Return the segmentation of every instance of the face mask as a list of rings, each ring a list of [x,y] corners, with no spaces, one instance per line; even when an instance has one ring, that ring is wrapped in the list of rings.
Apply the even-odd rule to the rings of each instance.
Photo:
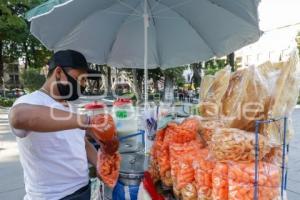
[[[66,85],[59,82],[59,80],[57,80],[58,82],[57,84],[58,90],[61,96],[65,98],[62,98],[67,101],[73,101],[78,99],[79,98],[78,89],[78,84],[76,80],[71,76],[64,71],[66,70],[63,70],[63,71],[66,76],[69,83],[70,84],[66,84]],[[86,87],[80,86],[80,90],[81,94],[84,92],[85,88]]]

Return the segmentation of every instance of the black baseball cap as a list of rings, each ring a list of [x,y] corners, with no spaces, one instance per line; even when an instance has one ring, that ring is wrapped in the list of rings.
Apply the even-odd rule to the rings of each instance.
[[[88,64],[84,55],[79,52],[72,50],[62,50],[55,52],[51,59],[50,60],[48,66],[49,64],[49,70],[51,70],[59,66],[63,68],[65,67],[69,67],[75,69],[82,69],[87,71],[87,73],[91,73],[94,71],[90,69],[89,70]]]

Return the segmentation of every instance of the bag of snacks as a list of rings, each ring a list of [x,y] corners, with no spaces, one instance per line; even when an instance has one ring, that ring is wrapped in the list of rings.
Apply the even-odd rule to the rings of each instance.
[[[201,116],[209,118],[214,117],[218,117],[220,113],[219,113],[221,106],[221,101],[227,89],[229,83],[230,75],[230,68],[229,66],[219,71],[215,74],[215,78],[208,88],[204,98],[202,99],[201,100],[199,107],[199,111],[201,115]]]
[[[206,75],[202,78],[201,83],[200,95],[200,100],[205,99],[205,98],[207,95],[207,93],[213,82],[214,82],[215,78],[213,75]]]
[[[263,120],[268,119],[268,113],[270,105],[271,98],[270,93],[266,79],[260,73],[256,66],[252,66],[248,69],[249,71],[248,80],[246,88],[243,97],[241,101],[241,109],[237,116],[231,116],[230,125],[231,128],[235,128],[247,131],[254,132],[255,130],[255,120]],[[261,130],[263,130],[263,125],[260,126]]]
[[[111,140],[116,136],[116,129],[114,121],[111,115],[107,114],[98,114],[100,115],[96,115],[92,120],[92,131],[95,137],[99,140],[103,142]]]
[[[255,162],[249,163],[232,163],[229,165],[228,172],[229,194],[229,200],[254,199],[255,181]],[[260,162],[258,168],[258,181],[257,179],[258,187],[258,200],[273,200],[280,199],[281,173],[280,167],[269,163],[264,162]]]
[[[262,160],[265,162],[272,163],[278,166],[282,166],[282,156],[283,151],[282,147],[272,147],[269,153],[267,154],[266,155],[264,159]],[[287,163],[287,154],[285,158],[286,160]]]
[[[198,200],[197,195],[197,190],[195,184],[196,186],[195,182],[191,182],[193,183],[189,183],[181,189],[181,199],[184,200]]]
[[[253,133],[231,128],[222,128],[216,130],[212,137],[212,139],[209,144],[209,148],[214,158],[220,161],[255,161],[255,134]],[[259,160],[261,160],[266,154],[270,152],[270,146],[266,137],[259,135]]]
[[[194,117],[190,117],[184,120],[180,125],[182,127],[186,129],[194,131],[199,132],[199,128],[202,120],[202,118],[198,116],[192,116]]]
[[[193,165],[194,172],[195,174],[195,180],[197,191],[198,196],[198,200],[205,200],[212,199],[212,173],[215,163],[213,160],[208,159],[208,150],[204,150],[202,156],[198,156],[194,158]]]
[[[120,164],[121,158],[119,153],[116,153],[112,155],[106,154],[100,151],[98,151],[97,168],[97,172],[101,178],[103,182],[111,188],[113,188],[116,184],[119,176]]]
[[[212,173],[212,199],[215,200],[228,200],[228,165],[225,163],[216,162],[215,166]]]
[[[150,165],[148,170],[150,174],[152,179],[153,179],[154,183],[160,180],[160,174],[159,167],[161,163],[159,163],[158,156],[160,151],[162,151],[162,147],[165,133],[165,129],[159,129],[156,133],[154,142],[151,149],[150,154]]]
[[[249,75],[249,70],[248,68],[244,68],[238,70],[232,74],[230,78],[228,87],[225,94],[224,95],[222,101],[222,114],[226,117],[238,117],[241,107],[241,103],[245,94],[247,85],[248,85]]]
[[[224,128],[226,127],[226,123],[224,121],[218,120],[202,120],[199,127],[200,134],[202,139],[206,142],[212,141],[211,140],[212,134],[214,133],[215,129],[220,128]]]
[[[174,185],[176,185],[176,188],[179,190],[186,186],[186,185],[194,180],[193,170],[192,165],[192,163],[195,157],[200,155],[202,152],[201,153],[201,148],[203,148],[203,143],[199,140],[193,140],[193,141],[186,143],[182,144],[178,143],[172,143],[170,146],[170,153],[171,169],[171,173],[173,180]]]

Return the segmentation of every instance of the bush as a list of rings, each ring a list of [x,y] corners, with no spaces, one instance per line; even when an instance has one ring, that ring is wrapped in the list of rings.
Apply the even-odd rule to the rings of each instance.
[[[45,81],[45,76],[40,74],[40,69],[37,69],[31,68],[25,71],[21,74],[21,80],[23,84],[25,89],[30,92],[37,90],[42,87],[42,86]]]
[[[15,100],[16,99],[10,98],[8,98],[0,97],[0,106],[7,107],[11,107],[13,104]]]

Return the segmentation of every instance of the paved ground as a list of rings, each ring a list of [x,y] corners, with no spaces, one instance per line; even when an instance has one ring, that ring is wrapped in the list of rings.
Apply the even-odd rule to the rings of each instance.
[[[17,146],[14,136],[10,132],[8,124],[7,114],[7,110],[0,109],[0,200],[21,200],[24,195],[24,186],[22,170],[21,166],[19,162]]]
[[[7,110],[1,109],[0,107],[0,200],[21,200],[24,195],[24,187],[22,169],[19,162],[18,158],[18,154],[17,147],[14,136],[10,132],[8,125]],[[288,172],[288,200],[300,200],[300,109],[296,109],[293,115],[295,131],[295,136],[293,140],[290,145]]]

